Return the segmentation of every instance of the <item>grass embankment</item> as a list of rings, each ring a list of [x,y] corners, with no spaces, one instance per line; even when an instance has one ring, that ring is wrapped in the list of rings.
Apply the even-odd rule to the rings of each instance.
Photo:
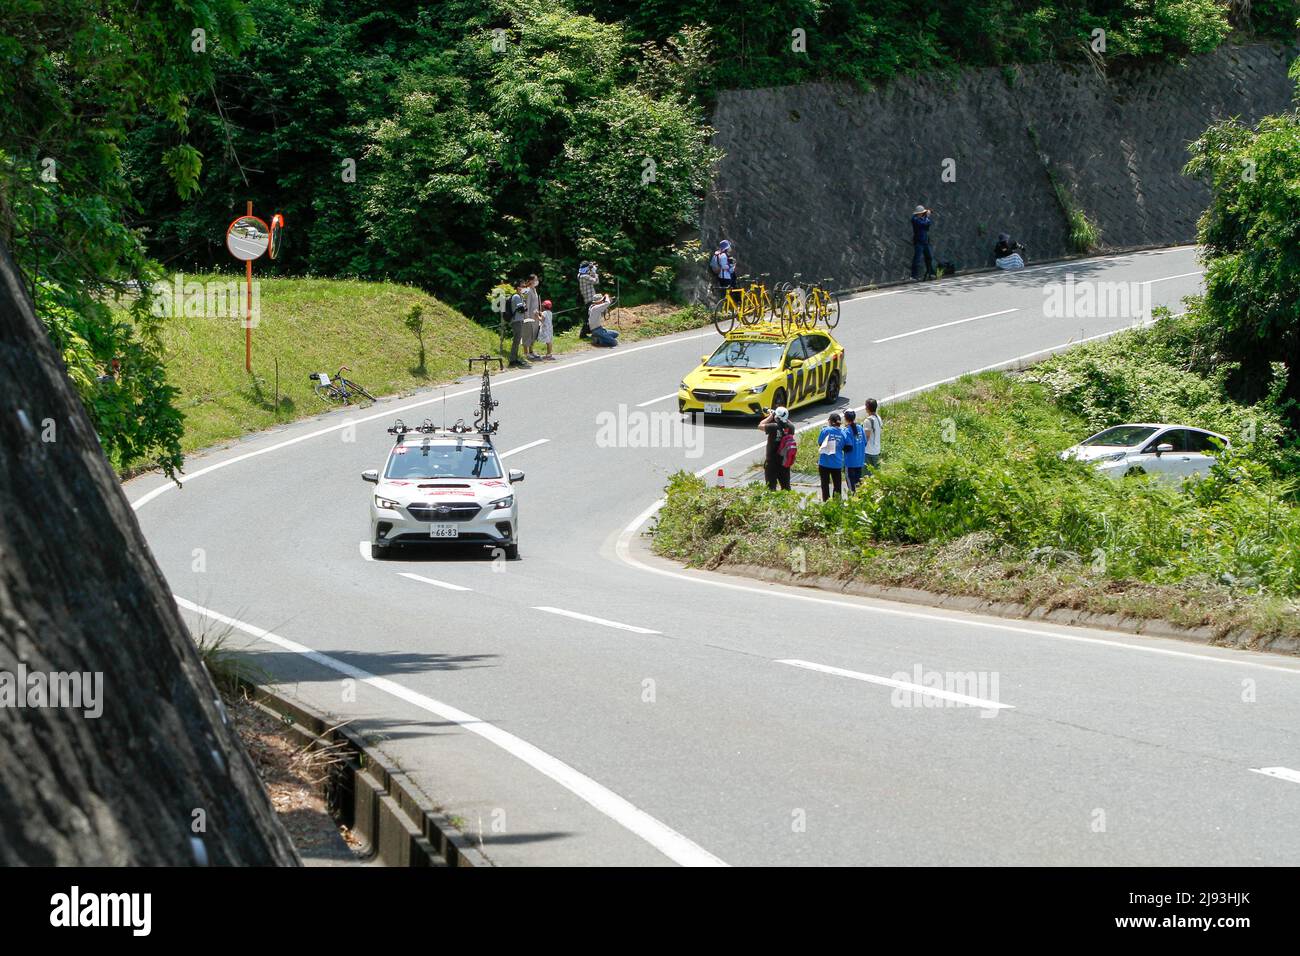
[[[984,373],[886,407],[883,467],[848,501],[826,503],[757,487],[718,489],[684,473],[674,477],[655,534],[655,550],[698,566],[754,564],[886,586],[910,587],[1041,608],[1068,608],[1213,627],[1222,634],[1245,627],[1265,636],[1300,636],[1300,524],[1294,452],[1284,449],[1279,415],[1271,405],[1244,407],[1224,400],[1218,381],[1183,370],[1176,357],[1187,353],[1186,330],[1169,319],[1150,330],[1126,334],[1058,356],[1023,374]],[[1139,477],[1112,482],[1086,465],[1059,460],[1058,452],[1106,425],[1124,421],[1169,421],[1214,429],[1237,443],[1209,477],[1178,490]],[[802,435],[798,469],[815,471],[815,430]]]
[[[170,315],[161,322],[168,381],[180,391],[177,403],[185,416],[184,451],[190,452],[281,423],[323,412],[327,408],[314,394],[307,375],[319,371],[335,373],[342,364],[352,368],[348,376],[377,396],[400,394],[465,375],[467,356],[498,353],[498,335],[417,288],[395,284],[331,279],[261,278],[259,323],[253,333],[253,375],[244,369],[244,330],[237,318]],[[703,311],[651,304],[621,311],[622,339],[628,341],[700,326],[708,320]],[[577,336],[576,327],[556,336],[556,353],[590,347]],[[419,341],[404,321],[417,306],[423,314],[423,362]],[[243,279],[232,274],[186,275],[185,281],[224,283]],[[275,365],[278,360],[278,393],[277,406]]]

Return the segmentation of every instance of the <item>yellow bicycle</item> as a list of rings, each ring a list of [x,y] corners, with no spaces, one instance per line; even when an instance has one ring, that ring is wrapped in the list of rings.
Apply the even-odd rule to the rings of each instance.
[[[824,284],[829,283],[831,279],[823,279],[820,284],[815,284],[807,290],[804,303],[804,327],[812,329],[821,322],[829,329],[834,329],[838,324],[840,316],[840,308],[838,298]]]

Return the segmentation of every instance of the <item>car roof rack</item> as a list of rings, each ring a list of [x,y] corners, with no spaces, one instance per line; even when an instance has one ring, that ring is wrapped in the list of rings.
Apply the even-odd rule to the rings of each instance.
[[[405,440],[407,435],[414,434],[429,436],[444,433],[458,436],[468,434],[475,430],[470,426],[465,424],[464,419],[459,419],[452,426],[442,426],[434,424],[431,420],[426,418],[421,424],[413,426],[407,425],[402,419],[398,419],[386,430],[389,434],[394,435],[399,443]]]

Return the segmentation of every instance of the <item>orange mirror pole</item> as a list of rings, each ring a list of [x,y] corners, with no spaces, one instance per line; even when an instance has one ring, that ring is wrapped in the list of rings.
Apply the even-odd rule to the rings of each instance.
[[[252,308],[252,260],[246,260],[246,371],[251,373]],[[253,201],[247,201],[247,215],[251,217],[253,213]]]

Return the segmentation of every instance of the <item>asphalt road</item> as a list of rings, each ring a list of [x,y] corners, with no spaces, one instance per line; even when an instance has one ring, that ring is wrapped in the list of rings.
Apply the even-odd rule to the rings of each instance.
[[[501,864],[1295,864],[1300,841],[1300,781],[1253,771],[1300,766],[1300,662],[1288,658],[1082,629],[1013,622],[760,584],[681,568],[650,556],[637,534],[672,472],[739,475],[758,457],[753,425],[710,424],[660,447],[603,447],[601,425],[612,415],[659,412],[670,430],[677,380],[717,338],[712,330],[574,356],[496,378],[501,447],[528,477],[520,487],[522,561],[505,563],[473,552],[368,561],[366,469],[382,464],[392,418],[442,417],[441,390],[324,415],[191,459],[183,489],[148,475],[127,486],[155,555],[197,631],[227,629],[287,691],[362,728]],[[1060,318],[1044,315],[1045,286],[1072,274],[1080,281],[1147,283],[1153,304],[1177,306],[1201,281],[1194,250],[1182,248],[888,290],[846,302],[837,335],[847,347],[846,402],[895,395],[1132,324],[1134,317]],[[470,418],[478,387],[470,378],[445,390],[448,416]],[[962,702],[932,693],[929,674],[975,673]],[[813,405],[800,420],[820,421],[829,409]]]

